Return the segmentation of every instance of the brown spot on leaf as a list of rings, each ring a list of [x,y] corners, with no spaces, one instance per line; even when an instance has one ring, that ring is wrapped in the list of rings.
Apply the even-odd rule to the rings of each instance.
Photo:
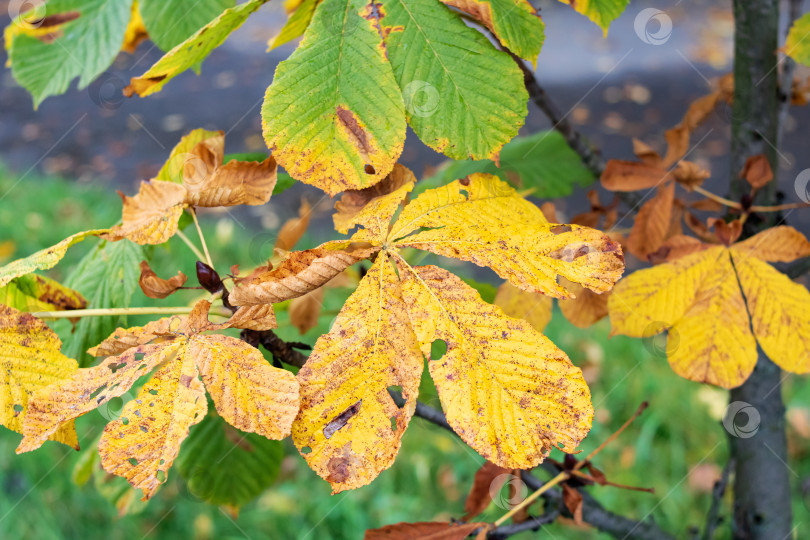
[[[324,436],[329,439],[339,430],[344,427],[353,416],[356,415],[359,410],[362,403],[362,399],[353,404],[328,423],[323,430]]]
[[[372,152],[369,144],[366,132],[359,123],[353,112],[338,105],[336,112],[337,118],[340,123],[347,131],[353,143],[361,152],[364,156]]]
[[[551,228],[551,232],[556,235],[558,234],[562,234],[567,232],[571,232],[573,230],[571,226],[569,225],[557,225]]]

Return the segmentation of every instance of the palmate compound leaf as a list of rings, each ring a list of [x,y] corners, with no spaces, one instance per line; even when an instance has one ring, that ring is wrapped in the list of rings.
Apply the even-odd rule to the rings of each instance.
[[[184,138],[175,148],[160,173],[170,179],[166,181],[156,179],[142,182],[138,194],[132,197],[123,196],[122,224],[111,229],[109,237],[114,240],[126,238],[140,245],[164,243],[177,232],[180,218],[186,207],[209,207],[243,205],[260,205],[269,201],[277,181],[277,167],[274,159],[270,157],[261,162],[232,160],[224,164],[224,132],[210,132],[195,130]],[[181,183],[176,183],[177,171],[181,171]],[[187,153],[182,151],[200,139]]]
[[[267,90],[262,111],[264,138],[278,162],[296,179],[313,184],[333,195],[343,190],[367,187],[382,179],[391,171],[404,146],[406,126],[403,100],[387,58],[375,17],[366,11],[372,8],[359,0],[325,0],[318,6],[300,45],[289,58],[279,64],[272,84]]]
[[[137,93],[141,98],[159,91],[167,82],[179,74],[203,61],[213,49],[222,44],[229,35],[243,24],[247,18],[269,0],[249,0],[249,1],[225,10],[217,17],[184,41],[173,48],[146,72],[140,76],[132,79],[130,84],[124,91],[130,95]]]
[[[449,345],[447,357],[430,363],[448,418],[464,440],[489,459],[510,468],[533,466],[556,444],[571,451],[588,431],[592,414],[588,390],[579,371],[560,350],[526,322],[506,317],[501,310],[482,301],[478,293],[459,279],[435,267],[410,268],[397,252],[427,228],[465,221],[483,240],[470,243],[469,253],[488,253],[487,238],[502,227],[505,215],[531,229],[538,238],[518,237],[505,250],[525,249],[538,271],[513,274],[532,276],[522,285],[535,291],[547,290],[569,295],[555,284],[559,274],[570,274],[572,280],[601,291],[609,287],[621,272],[621,249],[589,229],[567,227],[551,238],[541,234],[551,228],[540,211],[506,184],[491,175],[476,175],[446,187],[427,191],[406,206],[392,226],[388,225],[413,186],[411,177],[403,173],[401,181],[388,181],[340,200],[338,228],[361,227],[348,242],[333,242],[306,252],[294,253],[275,270],[263,269],[238,282],[231,296],[234,305],[279,301],[312,291],[354,261],[343,251],[354,241],[363,242],[357,257],[376,256],[374,264],[340,314],[330,332],[319,339],[310,360],[299,373],[303,407],[293,426],[293,439],[306,460],[337,492],[367,484],[392,463],[404,428],[412,414],[421,363],[413,351],[414,334],[422,353],[429,353],[433,340],[442,339]],[[401,388],[407,401],[402,409],[395,408],[386,391]],[[581,261],[580,237],[595,241],[590,261]],[[557,237],[568,233],[573,253],[567,261]],[[510,260],[499,264],[501,269],[523,263]],[[500,415],[505,406],[510,412],[508,418]],[[397,274],[390,265],[393,259],[399,267]]]
[[[258,350],[238,339],[220,335],[203,335],[203,331],[220,329],[228,325],[213,325],[206,320],[209,304],[202,300],[187,318],[178,317],[146,327],[116,332],[96,349],[96,353],[116,350],[128,344],[137,344],[116,356],[109,356],[98,366],[76,371],[67,381],[40,391],[32,400],[24,428],[24,438],[17,451],[24,452],[38,448],[47,437],[65,423],[126,393],[139,378],[157,367],[157,371],[132,401],[126,404],[121,417],[107,425],[99,446],[103,466],[107,471],[125,478],[135,487],[143,490],[145,499],[151,497],[163,482],[190,428],[205,416],[207,405],[203,385],[210,395],[220,416],[243,431],[254,432],[271,439],[280,439],[288,434],[299,405],[298,384],[292,373],[270,366]],[[151,334],[161,339],[144,345]]]
[[[527,113],[527,93],[520,68],[506,52],[496,50],[485,36],[464,24],[460,18],[437,0],[381,0],[380,23],[388,57],[404,100],[409,125],[424,143],[454,159],[497,159],[501,147],[517,135]]]
[[[506,468],[531,468],[540,463],[553,447],[572,453],[590,429],[593,413],[589,390],[579,369],[553,343],[523,320],[509,318],[498,308],[482,301],[477,292],[451,273],[433,266],[409,267],[398,259],[404,299],[423,352],[428,357],[433,340],[442,339],[448,346],[443,358],[429,360],[429,369],[440,396],[449,423],[464,441],[489,461]]]
[[[61,342],[57,335],[42,321],[30,315],[4,305],[0,305],[0,423],[13,431],[23,433],[23,423],[29,413],[31,396],[38,389],[63,382],[76,372],[78,366],[76,361],[65,356],[60,352]],[[78,449],[78,442],[73,421],[63,424],[43,438],[58,441]]]
[[[620,245],[597,230],[575,225],[548,224],[540,209],[518,195],[513,189],[492,175],[474,174],[443,187],[426,191],[404,208],[388,237],[399,247],[413,247],[487,266],[519,288],[562,299],[572,297],[571,293],[555,282],[558,274],[595,292],[607,292],[619,278],[625,266]]]
[[[386,254],[381,253],[358,288],[347,301],[328,333],[319,339],[307,363],[299,372],[302,408],[293,425],[293,441],[312,469],[331,484],[334,493],[366,485],[382,471],[391,466],[399,450],[402,436],[414,412],[423,363],[401,294],[399,280]],[[389,387],[400,388],[406,401],[402,409],[397,406],[388,392]]]
[[[743,384],[755,367],[757,356],[757,342],[774,362],[787,371],[802,373],[810,371],[810,295],[806,288],[792,282],[764,261],[789,261],[810,254],[810,243],[794,229],[783,226],[769,229],[732,247],[717,246],[695,252],[670,262],[632,274],[617,285],[608,302],[613,333],[637,337],[649,337],[664,330],[668,331],[667,357],[675,372],[686,378],[730,388]]]

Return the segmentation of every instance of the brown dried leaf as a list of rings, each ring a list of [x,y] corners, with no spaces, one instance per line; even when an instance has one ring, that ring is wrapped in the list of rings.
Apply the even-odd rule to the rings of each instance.
[[[668,167],[676,162],[686,154],[689,148],[690,130],[682,125],[680,125],[665,132],[665,138],[667,142],[667,150],[662,165]]]
[[[656,186],[669,179],[671,175],[665,169],[659,166],[653,166],[641,163],[618,160],[609,160],[601,176],[602,187],[611,191],[633,191],[651,188]]]
[[[583,496],[579,491],[571,487],[567,483],[563,483],[563,501],[566,507],[572,515],[575,523],[578,525],[584,524],[582,515],[583,507]]]
[[[277,180],[277,164],[272,156],[261,162],[248,162],[232,161],[218,167],[198,183],[191,183],[188,179],[184,180],[184,184],[188,190],[186,201],[190,206],[209,207],[243,205],[262,205],[269,201]]]
[[[561,276],[560,283],[567,289],[573,292],[576,296],[575,298],[557,301],[561,310],[566,319],[574,325],[581,328],[586,328],[590,326],[608,315],[607,305],[610,294],[609,292],[598,294],[570,281]]]
[[[726,222],[720,218],[710,218],[708,221],[709,227],[713,227],[715,231],[715,235],[720,242],[727,246],[729,246],[735,242],[740,236],[742,232],[742,222],[739,220],[734,220],[730,222]]]
[[[187,317],[177,315],[149,322],[144,327],[118,328],[107,338],[98,345],[88,350],[88,354],[97,357],[118,355],[130,348],[146,344],[161,336],[173,336],[186,326]]]
[[[662,159],[658,153],[645,143],[633,137],[633,149],[634,153],[641,162],[646,165],[661,168]]]
[[[274,250],[278,249],[286,251],[290,251],[297,243],[306,231],[309,224],[311,212],[311,207],[307,201],[303,200],[299,208],[299,216],[288,220],[283,225],[279,231]]]
[[[159,277],[156,274],[150,267],[147,261],[140,262],[141,273],[139,283],[141,289],[146,296],[151,298],[160,299],[165,298],[183,286],[188,278],[179,270],[177,275],[172,277],[167,280]]]
[[[403,522],[385,526],[381,528],[366,531],[364,540],[462,540],[481,527],[488,527],[487,523],[465,523],[429,522],[407,523]]]
[[[141,245],[164,243],[175,234],[178,228],[178,222],[185,207],[186,189],[182,186],[172,182],[153,180],[142,182],[138,193],[133,197],[122,196],[123,200],[122,224],[113,228],[110,232],[112,239],[126,238]]]
[[[379,249],[354,245],[346,241],[332,241],[312,249],[298,252],[293,252],[275,269],[268,266],[261,267],[245,278],[238,279],[229,299],[233,305],[239,306],[276,303],[303,295],[323,285],[348,267],[370,256]]]
[[[509,478],[510,470],[486,461],[475,474],[472,486],[465,502],[463,521],[469,521],[483,512],[489,505],[492,501],[493,494],[498,493],[504,484]],[[496,480],[499,480],[498,485],[495,485]]]
[[[774,176],[769,161],[765,155],[760,154],[748,158],[745,163],[743,169],[740,174],[740,178],[744,178],[752,187],[754,190],[758,190],[773,180]]]
[[[712,244],[706,244],[695,238],[683,235],[676,235],[669,238],[661,245],[657,251],[648,255],[648,260],[653,264],[657,264],[665,262],[670,262],[690,254],[712,247]]]
[[[319,288],[304,295],[291,300],[288,309],[290,320],[293,326],[297,328],[300,334],[303,334],[316,326],[321,312],[324,294],[324,288]]]
[[[551,201],[545,201],[540,207],[541,211],[549,223],[559,223],[557,216],[555,204]]]
[[[691,191],[696,187],[702,185],[703,181],[707,179],[711,176],[710,172],[702,168],[694,162],[684,161],[680,161],[673,173],[675,180],[682,186]]]
[[[240,306],[227,322],[228,326],[231,328],[245,329],[259,331],[269,330],[277,328],[277,322],[272,304],[258,304],[254,305]]]
[[[668,182],[658,188],[656,195],[642,206],[637,215],[631,232],[627,239],[627,249],[638,258],[645,260],[649,254],[655,252],[663,243],[670,228],[670,222],[673,206],[675,186],[674,182]]]

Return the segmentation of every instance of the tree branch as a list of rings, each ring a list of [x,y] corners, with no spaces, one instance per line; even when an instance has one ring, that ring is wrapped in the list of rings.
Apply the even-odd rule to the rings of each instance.
[[[757,363],[753,372],[741,386],[731,390],[729,414],[740,413],[741,420],[755,421],[759,429],[751,436],[741,437],[730,428],[729,433],[731,456],[735,460],[733,537],[737,540],[765,540],[790,537],[792,522],[785,428],[785,408],[781,393],[781,370],[759,349]],[[777,149],[780,105],[777,55],[779,20],[779,2],[772,0],[734,0],[735,37],[734,42],[734,93],[733,97],[730,184],[729,199],[738,200],[750,192],[750,186],[738,175],[749,157],[763,153],[769,160],[772,170],[777,171]],[[778,213],[756,214],[759,219],[746,221],[744,235],[749,236],[782,220]],[[754,202],[760,205],[778,204],[777,182],[773,181],[756,191]]]
[[[583,520],[594,527],[621,539],[652,540],[674,540],[674,537],[663,531],[653,523],[635,521],[615,514],[607,510],[587,492],[582,491],[583,499]],[[415,415],[449,431],[457,436],[441,411],[417,401]],[[528,471],[521,471],[521,478],[528,487],[535,491],[543,487],[543,483]],[[556,507],[562,506],[562,492],[558,489],[553,489],[543,493],[543,498],[551,503]],[[400,407],[404,406],[405,401],[400,393],[395,391],[389,391],[396,404]],[[553,465],[545,461],[541,466],[555,475],[559,473]],[[504,527],[500,527],[490,533],[502,531]],[[514,532],[520,532],[528,529],[519,529]]]
[[[733,458],[728,461],[724,468],[720,479],[715,482],[712,492],[712,502],[708,513],[704,532],[702,536],[702,540],[712,540],[714,532],[720,521],[718,517],[720,504],[725,493],[728,484],[730,472],[735,467],[735,462]]]
[[[498,527],[487,534],[487,538],[494,540],[500,540],[519,533],[527,531],[536,531],[543,525],[549,524],[553,522],[559,517],[561,512],[558,507],[553,507],[541,515],[520,523],[515,523]]]

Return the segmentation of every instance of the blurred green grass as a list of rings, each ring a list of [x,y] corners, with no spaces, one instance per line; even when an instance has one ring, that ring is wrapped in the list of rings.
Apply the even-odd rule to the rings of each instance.
[[[0,428],[0,537],[43,540],[68,538],[97,539],[196,538],[360,539],[365,529],[402,521],[444,520],[462,517],[465,495],[483,459],[452,435],[415,417],[404,437],[402,449],[394,466],[365,488],[331,497],[329,485],[312,472],[287,440],[279,482],[234,517],[222,509],[203,504],[190,494],[176,471],[171,471],[165,487],[136,514],[119,516],[116,508],[89,483],[77,488],[70,476],[80,454],[51,442],[35,453],[14,455],[20,435]],[[691,527],[703,527],[710,500],[707,490],[727,459],[726,433],[720,423],[728,393],[679,379],[654,344],[622,337],[608,338],[609,324],[606,320],[585,331],[571,326],[557,310],[545,333],[587,373],[596,412],[594,427],[581,448],[586,454],[619,427],[645,399],[651,407],[595,460],[612,482],[655,488],[655,495],[600,486],[589,489],[606,508],[634,519],[648,516],[679,538],[687,537]],[[28,178],[15,187],[15,175],[0,169],[0,193],[5,193],[0,214],[0,264],[55,243],[74,231],[114,224],[120,216],[120,202],[115,193],[54,178]],[[785,380],[785,395],[792,417],[790,440],[795,523],[807,522],[810,517],[800,484],[810,473],[807,451],[810,416],[810,386],[806,378],[791,376]],[[272,251],[272,232],[234,233],[227,216],[205,216],[202,223],[215,260],[228,264],[239,261],[256,262],[256,238],[264,251]],[[351,289],[342,287],[328,292],[319,326],[300,337],[282,308],[279,314],[279,334],[286,339],[311,343],[326,330]],[[181,268],[194,283],[194,256],[175,238],[167,246],[154,249],[152,267],[166,277]],[[607,535],[560,521],[536,533],[525,533],[515,538],[607,539]],[[95,411],[78,420],[80,441],[87,447],[100,433],[106,420]],[[93,242],[74,247],[50,275],[63,279]],[[420,399],[438,408],[439,402],[428,376],[424,377]],[[185,290],[171,298],[171,306],[189,302],[199,294]],[[330,235],[330,231],[314,231],[301,241],[307,246]],[[482,518],[495,519],[505,511],[492,504]],[[132,305],[149,305],[155,302],[137,292]],[[729,538],[722,525],[714,538]],[[729,514],[728,493],[721,512]],[[142,324],[145,318],[131,318],[129,324]]]

